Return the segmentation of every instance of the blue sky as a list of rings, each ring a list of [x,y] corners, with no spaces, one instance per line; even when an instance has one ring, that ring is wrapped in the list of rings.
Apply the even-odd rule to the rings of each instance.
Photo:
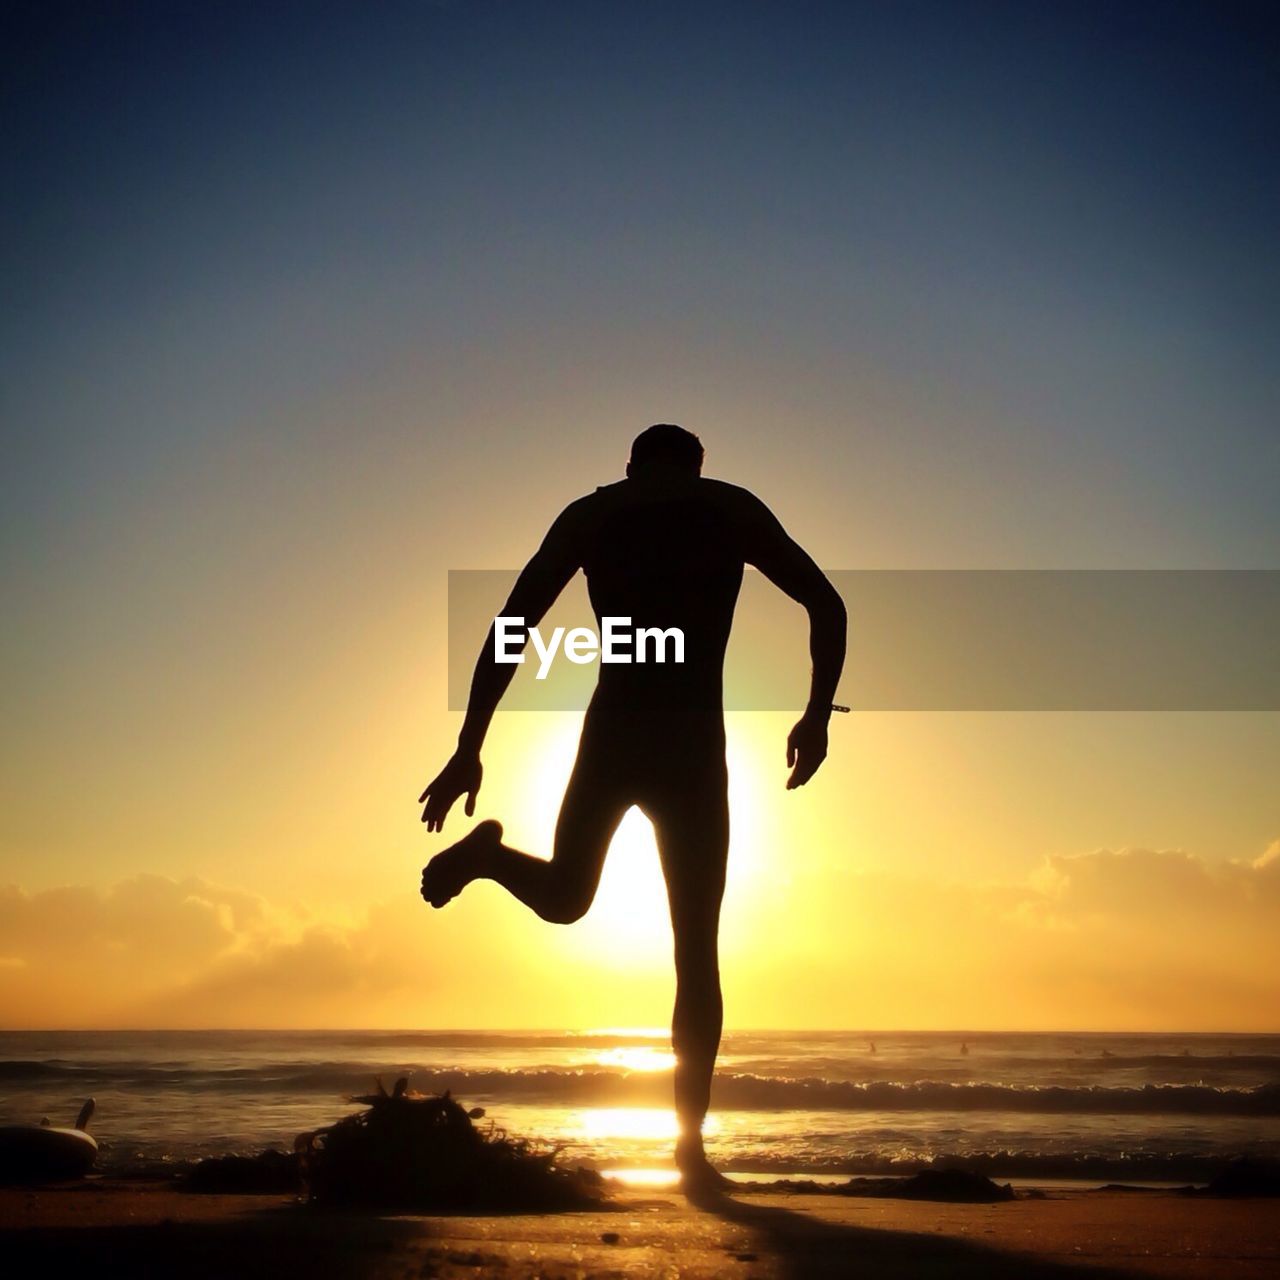
[[[456,730],[443,693],[446,570],[518,566],[565,502],[620,475],[631,437],[652,421],[680,421],[703,436],[709,473],[756,489],[827,568],[1271,568],[1280,542],[1280,24],[1266,3],[477,3],[9,5],[0,21],[4,106],[0,216],[0,591],[5,607],[0,877],[38,893],[152,875],[195,878],[336,914],[403,898],[424,852],[413,803]],[[1024,884],[1048,858],[1092,858],[1098,849],[1188,850],[1215,876],[1274,879],[1276,716],[852,718],[812,801],[812,902],[831,902],[844,865]],[[542,750],[529,722],[511,715],[496,729],[492,792],[537,839],[555,807],[529,809],[521,770]],[[771,769],[784,733],[762,723],[743,732],[743,756]],[[1263,1001],[1242,975],[1230,1018]],[[1225,997],[1214,989],[1193,1016],[1202,1024]]]

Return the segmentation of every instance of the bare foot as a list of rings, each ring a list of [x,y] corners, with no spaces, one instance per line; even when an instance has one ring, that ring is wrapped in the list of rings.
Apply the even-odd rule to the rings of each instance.
[[[693,1195],[710,1192],[720,1192],[735,1188],[733,1181],[715,1170],[707,1158],[700,1139],[681,1139],[676,1143],[675,1162],[680,1172],[680,1186],[685,1193]]]
[[[477,825],[468,835],[432,858],[423,871],[421,896],[435,908],[440,908],[460,893],[463,888],[480,874],[484,856],[499,846],[503,832],[501,824],[494,820],[486,820]]]

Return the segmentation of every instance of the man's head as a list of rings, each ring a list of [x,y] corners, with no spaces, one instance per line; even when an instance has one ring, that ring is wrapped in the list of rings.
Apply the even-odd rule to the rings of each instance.
[[[626,473],[628,477],[660,471],[680,473],[695,476],[700,474],[704,456],[703,446],[696,435],[677,425],[663,423],[651,426],[638,435],[633,443]]]

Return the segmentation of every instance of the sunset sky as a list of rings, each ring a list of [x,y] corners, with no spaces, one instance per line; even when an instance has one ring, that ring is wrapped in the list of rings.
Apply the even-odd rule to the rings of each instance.
[[[754,489],[825,568],[1274,568],[1280,543],[1280,166],[1280,42],[1265,6],[1249,4],[441,3],[394,5],[19,5],[5,18],[0,340],[3,793],[0,797],[0,1026],[658,1026],[670,1016],[670,939],[652,838],[636,813],[623,824],[593,913],[568,930],[540,923],[487,883],[441,913],[417,898],[420,866],[469,824],[460,812],[428,836],[414,800],[448,755],[460,721],[446,694],[447,571],[519,566],[566,502],[621,475],[631,437],[650,422],[680,422],[703,437],[707,473]],[[722,938],[729,1027],[1280,1029],[1280,713],[885,713],[836,717],[830,759],[808,789],[784,792],[786,713],[729,717],[733,848]],[[502,818],[514,843],[546,853],[579,722],[575,715],[509,712],[494,722],[478,814]],[[786,602],[796,662],[804,663],[804,614]]]

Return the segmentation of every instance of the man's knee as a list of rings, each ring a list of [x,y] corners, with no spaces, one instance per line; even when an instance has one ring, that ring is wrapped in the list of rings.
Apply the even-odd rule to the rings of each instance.
[[[594,897],[594,886],[570,885],[556,887],[539,913],[544,920],[550,923],[565,925],[572,924],[583,918],[589,909]]]

